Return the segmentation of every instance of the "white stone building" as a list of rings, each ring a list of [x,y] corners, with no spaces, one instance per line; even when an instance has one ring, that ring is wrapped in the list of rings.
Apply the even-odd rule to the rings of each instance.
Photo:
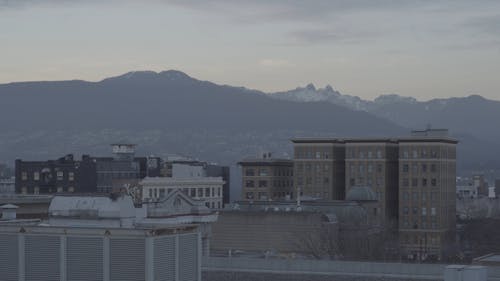
[[[156,280],[201,281],[201,255],[209,246],[207,237],[210,231],[210,224],[217,219],[217,214],[207,208],[202,203],[193,200],[179,191],[175,191],[157,202],[144,204],[141,208],[135,208],[130,196],[114,195],[110,197],[100,196],[56,196],[51,202],[48,221],[8,219],[0,220],[0,276],[2,281],[20,280],[24,281],[39,280],[71,280],[134,281],[138,280],[151,281]]]
[[[154,177],[148,177],[140,181],[139,185],[142,189],[142,202],[152,202],[157,201],[176,190],[180,191],[193,199],[203,201],[206,206],[211,209],[223,209],[223,190],[224,180],[220,177],[204,177],[182,178]]]

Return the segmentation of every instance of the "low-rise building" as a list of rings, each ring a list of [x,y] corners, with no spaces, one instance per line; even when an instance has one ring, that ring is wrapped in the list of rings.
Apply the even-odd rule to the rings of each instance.
[[[223,188],[224,182],[221,177],[204,177],[182,178],[156,177],[147,177],[139,182],[139,187],[141,190],[142,202],[155,202],[169,195],[173,191],[178,190],[195,200],[201,200],[209,209],[219,209],[223,208]]]
[[[282,200],[294,198],[293,171],[293,161],[289,159],[285,159],[271,158],[269,154],[264,154],[263,158],[248,158],[243,160],[238,163],[242,168],[242,196],[241,200],[247,201],[272,200]]]
[[[1,279],[6,281],[15,280],[106,280],[135,281],[172,280],[201,281],[201,259],[203,248],[208,249],[208,241],[203,237],[209,237],[205,232],[210,230],[209,226],[218,216],[203,205],[196,202],[177,190],[161,201],[135,208],[131,198],[123,195],[101,196],[55,196],[49,207],[49,219],[45,221],[18,219],[9,215],[10,219],[0,220],[0,267]]]

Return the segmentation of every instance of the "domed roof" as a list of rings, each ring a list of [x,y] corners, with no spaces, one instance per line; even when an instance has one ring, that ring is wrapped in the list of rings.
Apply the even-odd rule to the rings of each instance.
[[[353,201],[378,201],[377,197],[375,193],[370,187],[366,186],[354,186],[348,191],[346,196],[346,200]]]

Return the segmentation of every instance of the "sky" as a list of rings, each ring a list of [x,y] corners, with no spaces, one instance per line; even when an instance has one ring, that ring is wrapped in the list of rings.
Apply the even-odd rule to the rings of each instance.
[[[270,92],[287,90],[313,83],[318,87],[329,85],[343,93],[372,99],[382,94],[396,94],[415,97],[420,100],[477,94],[500,101],[500,1],[494,0],[469,1],[463,0],[442,1],[438,0],[252,0],[145,0],[141,1],[121,0],[0,0],[0,82],[79,79],[97,81],[131,71],[176,69],[198,79]]]

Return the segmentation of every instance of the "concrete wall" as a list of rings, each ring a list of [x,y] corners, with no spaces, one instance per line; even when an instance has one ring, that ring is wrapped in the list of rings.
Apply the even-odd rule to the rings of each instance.
[[[283,272],[295,272],[299,274],[311,274],[342,275],[365,276],[396,277],[405,277],[419,279],[442,280],[446,265],[440,264],[416,264],[394,263],[358,262],[339,261],[317,260],[306,260],[298,259],[294,260],[278,259],[233,258],[226,258],[212,257],[203,259],[202,270],[225,271],[274,272],[278,273]]]
[[[380,277],[391,277],[404,279],[429,280],[444,280],[444,275],[447,265],[443,264],[386,263],[368,262],[362,262],[319,260],[289,259],[268,259],[248,258],[204,257],[202,264],[202,271],[214,271],[272,273],[316,274],[329,275],[359,276]],[[500,266],[487,266],[488,281],[500,281]]]

